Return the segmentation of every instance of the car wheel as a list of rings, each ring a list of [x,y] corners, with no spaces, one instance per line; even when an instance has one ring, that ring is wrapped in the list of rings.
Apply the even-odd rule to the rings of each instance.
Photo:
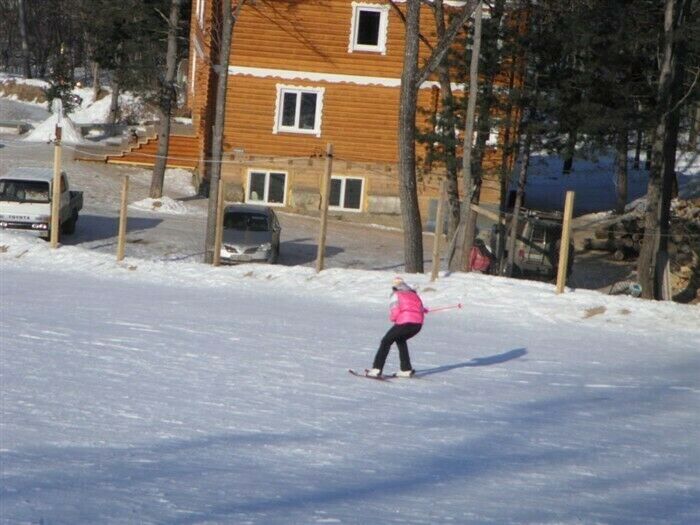
[[[68,234],[69,235],[74,233],[75,232],[76,224],[78,217],[76,213],[73,213],[72,217],[62,225],[62,233]]]
[[[270,258],[268,262],[271,264],[277,264],[279,257],[279,247],[275,247],[272,251]]]

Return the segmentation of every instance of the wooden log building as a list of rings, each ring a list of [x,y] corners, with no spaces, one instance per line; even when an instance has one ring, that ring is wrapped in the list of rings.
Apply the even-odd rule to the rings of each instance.
[[[335,150],[331,191],[331,210],[337,213],[399,215],[397,129],[405,31],[400,11],[405,8],[405,1],[371,0],[256,0],[244,6],[234,28],[225,115],[223,180],[226,200],[266,204],[292,210],[312,212],[319,209],[326,143],[332,143]],[[213,68],[218,55],[214,10],[217,0],[192,0],[189,67],[187,100],[191,111],[198,158],[194,162],[200,181],[207,179],[214,113],[216,74]],[[440,179],[444,176],[444,168],[424,165],[419,181],[419,200],[424,224],[434,212]],[[420,87],[418,103],[425,111],[419,111],[419,128],[430,129],[430,109],[438,111],[440,85],[432,79]],[[421,14],[421,34],[430,42],[436,42],[434,17],[425,5]],[[486,165],[500,166],[499,132],[493,129],[486,158]],[[498,181],[487,177],[482,185],[482,202],[498,202]],[[421,41],[420,58],[425,60],[431,50]],[[446,0],[445,4],[457,9],[464,2]],[[454,85],[455,91],[463,92],[464,86]]]

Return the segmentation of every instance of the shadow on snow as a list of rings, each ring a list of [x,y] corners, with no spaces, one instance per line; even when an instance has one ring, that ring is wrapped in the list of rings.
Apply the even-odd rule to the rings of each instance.
[[[527,350],[524,348],[518,348],[503,353],[490,356],[474,358],[466,362],[442,366],[429,369],[419,370],[415,371],[417,376],[424,376],[451,371],[452,370],[461,368],[470,367],[488,366],[502,363],[519,358],[527,354]]]

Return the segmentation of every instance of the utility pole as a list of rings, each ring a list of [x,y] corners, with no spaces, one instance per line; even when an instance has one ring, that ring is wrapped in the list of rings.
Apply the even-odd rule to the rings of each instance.
[[[328,142],[326,153],[326,164],[324,176],[321,186],[321,221],[319,233],[317,257],[316,270],[317,273],[323,270],[325,257],[325,251],[327,227],[327,222],[332,171],[333,153],[333,145]]]
[[[51,207],[50,232],[50,244],[51,248],[57,248],[58,246],[60,231],[61,185],[61,173],[62,153],[61,140],[62,130],[60,126],[56,125],[55,130],[54,159],[54,165],[52,186]]]

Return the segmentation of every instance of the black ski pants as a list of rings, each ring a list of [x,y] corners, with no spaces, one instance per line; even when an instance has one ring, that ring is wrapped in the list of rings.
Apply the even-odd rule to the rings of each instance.
[[[401,371],[408,371],[412,369],[407,343],[407,340],[419,333],[423,324],[413,323],[406,324],[396,324],[391,327],[382,339],[374,360],[373,368],[383,370],[386,360],[392,344],[396,342],[399,352]]]

